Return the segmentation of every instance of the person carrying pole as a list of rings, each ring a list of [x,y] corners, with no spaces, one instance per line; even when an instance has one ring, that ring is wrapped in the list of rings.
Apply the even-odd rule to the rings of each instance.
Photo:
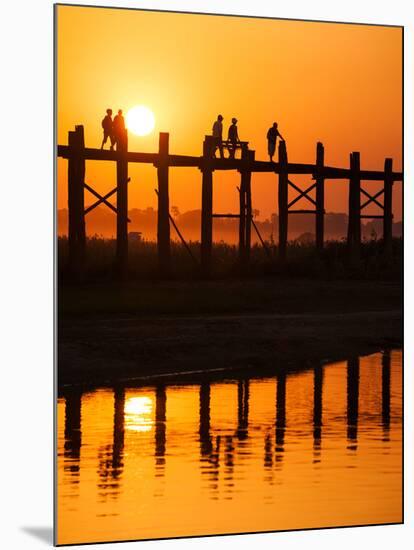
[[[114,141],[113,128],[112,113],[112,109],[107,109],[106,112],[107,113],[103,120],[101,124],[103,129],[103,140],[101,146],[101,151],[109,138],[111,143],[110,150],[112,151],[114,147],[115,142]]]
[[[212,130],[212,135],[214,139],[214,145],[213,154],[214,158],[217,147],[220,153],[220,158],[224,159],[224,154],[222,140],[223,126],[222,122],[224,117],[220,114],[219,114],[216,121],[214,122]]]
[[[114,117],[113,122],[112,129],[113,127],[113,138],[114,144],[116,144],[118,151],[118,145],[124,134],[125,130],[125,120],[123,116],[123,112],[120,108],[120,110],[118,110],[118,114]]]
[[[270,162],[273,162],[273,157],[275,153],[277,137],[278,137],[283,141],[285,141],[281,134],[279,133],[278,129],[278,125],[275,121],[270,129],[269,127],[268,133],[267,131],[268,148],[268,152],[270,160]]]
[[[228,131],[228,140],[230,143],[228,148],[229,150],[229,158],[234,158],[237,146],[237,144],[241,142],[240,141],[238,134],[237,122],[238,122],[236,118],[232,117],[232,123]]]

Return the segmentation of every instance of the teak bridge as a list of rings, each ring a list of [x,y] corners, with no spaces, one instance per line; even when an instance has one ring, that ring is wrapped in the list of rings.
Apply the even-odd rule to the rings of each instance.
[[[250,257],[252,225],[256,230],[262,243],[266,247],[254,223],[252,209],[251,175],[256,172],[269,172],[278,176],[278,202],[279,224],[278,251],[280,260],[286,260],[288,233],[288,217],[292,214],[315,214],[316,248],[321,252],[324,245],[324,201],[325,181],[333,179],[349,179],[348,224],[348,247],[350,259],[357,261],[360,255],[361,233],[361,218],[379,218],[383,220],[384,255],[392,255],[392,189],[394,181],[403,181],[403,172],[393,172],[392,158],[386,158],[383,171],[362,170],[360,166],[360,152],[350,153],[350,168],[329,167],[324,164],[324,145],[317,142],[315,164],[289,163],[285,141],[279,141],[277,162],[255,160],[255,151],[248,149],[248,142],[240,142],[241,158],[215,158],[216,140],[211,136],[205,136],[202,156],[173,155],[169,151],[169,133],[159,133],[159,149],[157,153],[128,152],[128,137],[126,129],[118,141],[116,151],[111,151],[85,147],[83,126],[79,125],[68,136],[68,145],[58,145],[58,156],[68,159],[68,201],[69,223],[68,233],[70,270],[75,275],[81,275],[84,267],[86,246],[85,215],[103,203],[116,213],[117,219],[116,246],[116,266],[119,276],[125,276],[128,265],[128,163],[150,163],[157,169],[158,181],[157,195],[158,199],[157,241],[160,274],[167,275],[171,272],[170,228],[171,221],[184,245],[185,241],[169,213],[169,167],[196,167],[202,172],[201,223],[201,274],[207,278],[212,272],[213,219],[219,217],[239,218],[239,257],[242,268],[248,266]],[[213,173],[219,170],[236,170],[240,173],[239,210],[238,214],[221,214],[213,212]],[[86,160],[117,162],[117,186],[103,196],[85,182],[85,168]],[[290,175],[305,174],[312,176],[313,183],[304,189],[292,182]],[[361,181],[383,181],[383,187],[373,195],[361,186]],[[85,209],[84,199],[85,189],[96,197],[97,201]],[[311,204],[311,209],[296,209],[292,208],[302,197]],[[363,209],[374,203],[379,209],[380,214],[365,214]],[[289,202],[288,193],[289,186],[297,192],[296,197]],[[107,200],[116,194],[116,207]],[[309,194],[314,191],[314,198]]]

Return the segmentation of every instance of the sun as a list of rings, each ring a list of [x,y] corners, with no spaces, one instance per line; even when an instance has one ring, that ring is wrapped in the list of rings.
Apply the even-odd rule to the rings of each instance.
[[[153,131],[155,124],[155,118],[153,112],[147,107],[143,105],[133,106],[127,113],[126,118],[126,124],[128,129],[135,134],[139,136],[143,136],[147,135]]]

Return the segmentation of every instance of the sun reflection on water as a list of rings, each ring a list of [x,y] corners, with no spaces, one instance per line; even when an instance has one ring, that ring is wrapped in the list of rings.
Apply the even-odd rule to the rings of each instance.
[[[131,397],[126,400],[124,409],[125,415],[125,428],[128,430],[140,432],[147,432],[151,430],[153,426],[153,400],[148,396],[134,396],[136,397]]]

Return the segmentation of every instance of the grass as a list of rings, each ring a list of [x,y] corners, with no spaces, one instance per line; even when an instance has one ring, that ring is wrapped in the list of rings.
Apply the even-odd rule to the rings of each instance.
[[[294,241],[288,244],[286,262],[282,263],[278,258],[277,247],[269,243],[270,259],[261,245],[252,245],[249,271],[242,274],[246,277],[263,277],[328,279],[393,280],[400,280],[402,271],[402,239],[395,238],[393,242],[393,261],[386,260],[383,254],[383,243],[379,240],[364,241],[361,246],[361,260],[356,264],[351,265],[348,260],[346,241],[327,241],[321,255],[317,254],[313,243],[305,244]],[[95,236],[87,239],[85,282],[111,281],[114,277],[114,262],[116,247],[116,241]],[[131,241],[129,245],[129,280],[158,280],[157,243],[145,241],[137,242]],[[213,245],[213,278],[218,279],[234,278],[240,276],[237,246],[220,242]],[[180,243],[172,242],[171,248],[173,272],[172,278],[178,280],[189,280],[199,279],[199,269],[187,251]],[[66,237],[58,237],[58,279],[63,283],[70,280],[68,269],[68,241]],[[189,246],[197,260],[200,255],[200,242],[190,242]]]

